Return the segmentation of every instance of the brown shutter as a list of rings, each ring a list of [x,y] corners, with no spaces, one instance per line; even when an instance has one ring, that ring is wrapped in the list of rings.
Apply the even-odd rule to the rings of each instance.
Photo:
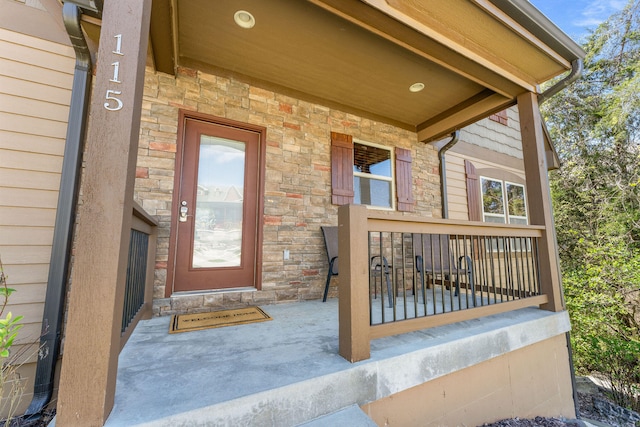
[[[501,111],[496,113],[489,116],[489,119],[504,125],[508,125],[508,119],[507,110],[503,110]]]
[[[353,186],[354,182],[353,175],[353,147],[352,136],[335,132],[331,132],[331,168],[332,190],[332,204],[341,205],[349,204],[353,202],[354,193]]]
[[[411,167],[412,165],[411,150],[404,149],[396,147],[395,151],[396,159],[396,186],[397,208],[398,211],[413,211],[414,201],[412,194],[412,176]]]
[[[469,217],[469,221],[482,221],[481,193],[479,179],[477,175],[475,166],[469,161],[465,160],[466,183],[467,191],[467,197]]]

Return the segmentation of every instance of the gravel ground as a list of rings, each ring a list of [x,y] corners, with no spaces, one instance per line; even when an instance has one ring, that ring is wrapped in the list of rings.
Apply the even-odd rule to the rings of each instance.
[[[513,426],[524,427],[534,427],[538,426],[547,427],[564,427],[568,426],[577,427],[581,425],[574,421],[570,421],[554,418],[537,417],[533,419],[522,419],[516,418],[501,420],[497,422],[489,424],[483,424],[483,427],[509,427]]]
[[[614,419],[601,414],[593,405],[593,400],[594,394],[601,399],[610,401],[601,391],[597,391],[596,394],[578,392],[578,401],[580,414],[580,418],[596,421],[611,427],[635,427],[635,424]],[[533,419],[523,419],[515,418],[502,420],[489,424],[483,424],[482,427],[576,427],[583,425],[574,420],[568,420],[556,418],[537,417]]]
[[[55,415],[55,409],[53,410],[45,410],[42,415],[38,420],[34,421],[28,421],[20,417],[11,420],[10,427],[47,427],[52,420]],[[0,421],[0,425],[5,426],[6,420]]]

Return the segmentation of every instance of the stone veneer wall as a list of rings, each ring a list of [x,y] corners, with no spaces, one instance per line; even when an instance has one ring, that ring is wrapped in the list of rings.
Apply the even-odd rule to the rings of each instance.
[[[328,267],[320,226],[337,224],[337,206],[331,204],[330,131],[352,134],[354,138],[387,146],[412,149],[413,194],[415,201],[415,214],[440,217],[440,201],[437,151],[430,145],[417,142],[416,133],[261,88],[235,78],[223,77],[181,67],[175,76],[158,73],[148,67],[146,71],[135,193],[136,200],[159,221],[157,257],[154,290],[154,313],[160,315],[253,305],[321,298]],[[179,108],[267,127],[262,290],[255,292],[223,292],[165,298],[166,281]],[[290,250],[290,259],[285,261],[282,254],[285,249]]]

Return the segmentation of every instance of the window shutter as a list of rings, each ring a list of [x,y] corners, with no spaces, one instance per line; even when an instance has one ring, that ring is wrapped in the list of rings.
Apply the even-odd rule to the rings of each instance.
[[[395,151],[396,159],[396,172],[396,186],[397,208],[398,211],[413,211],[414,204],[414,200],[412,196],[412,178],[411,167],[412,165],[411,150],[399,148],[396,147]]]
[[[503,110],[492,115],[488,118],[503,125],[507,125],[508,123],[508,119],[507,110]]]
[[[466,185],[467,189],[467,197],[469,217],[469,221],[482,221],[482,213],[480,185],[475,166],[469,161],[465,160]]]
[[[335,132],[331,132],[331,162],[332,196],[332,204],[341,205],[349,204],[353,202],[354,194],[353,183],[354,185],[353,172],[353,145],[352,136]]]

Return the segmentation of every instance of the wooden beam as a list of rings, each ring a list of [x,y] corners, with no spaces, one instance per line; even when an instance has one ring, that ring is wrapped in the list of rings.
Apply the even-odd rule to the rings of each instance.
[[[80,208],[66,330],[57,409],[57,424],[67,426],[103,426],[113,406],[119,350],[128,249],[132,222],[134,184],[151,5],[151,0],[130,1],[126,0],[109,0],[104,7],[95,84],[91,100],[91,114],[85,154],[85,173],[83,185],[83,203]]]
[[[171,30],[172,52],[173,56],[172,58],[174,70],[174,75],[179,65],[180,53],[180,45],[179,41],[180,33],[180,29],[178,19],[178,7],[177,0],[171,0]]]
[[[430,234],[474,235],[483,236],[506,237],[541,237],[544,227],[534,226],[519,226],[515,225],[452,220],[433,220],[417,221],[408,215],[397,221],[391,218],[369,216],[368,223],[368,231],[383,232]]]
[[[560,54],[544,43],[529,31],[500,9],[493,4],[490,0],[471,0],[497,19],[501,21],[515,32],[520,35],[520,37],[531,44],[551,58],[560,65],[568,69],[571,67],[571,62],[560,55]]]
[[[369,270],[368,249],[367,206],[359,205],[342,205],[338,211],[338,230],[339,250],[338,265],[340,273],[339,278],[339,354],[350,362],[355,362],[368,359],[370,354],[369,324],[370,320],[369,307]]]
[[[549,302],[541,307],[551,311],[560,311],[564,309],[564,304],[562,296],[557,244],[547,171],[547,164],[542,123],[537,98],[537,94],[529,92],[518,96],[518,102],[527,192],[527,206],[529,206],[529,217],[531,225],[540,225],[545,227],[540,239],[539,252],[541,292],[549,296]]]
[[[547,303],[549,298],[545,295],[524,298],[513,301],[446,313],[389,323],[371,326],[370,339],[376,339],[445,325],[497,314],[517,310],[522,308],[539,306]]]
[[[170,0],[154,0],[152,7],[152,16],[150,32],[151,49],[156,70],[165,73],[175,75],[175,45],[174,24],[172,14],[172,5]]]
[[[434,141],[443,137],[449,134],[453,131],[461,128],[493,113],[513,105],[513,100],[488,90],[484,90],[476,95],[464,101],[418,126],[418,141],[427,142]]]

